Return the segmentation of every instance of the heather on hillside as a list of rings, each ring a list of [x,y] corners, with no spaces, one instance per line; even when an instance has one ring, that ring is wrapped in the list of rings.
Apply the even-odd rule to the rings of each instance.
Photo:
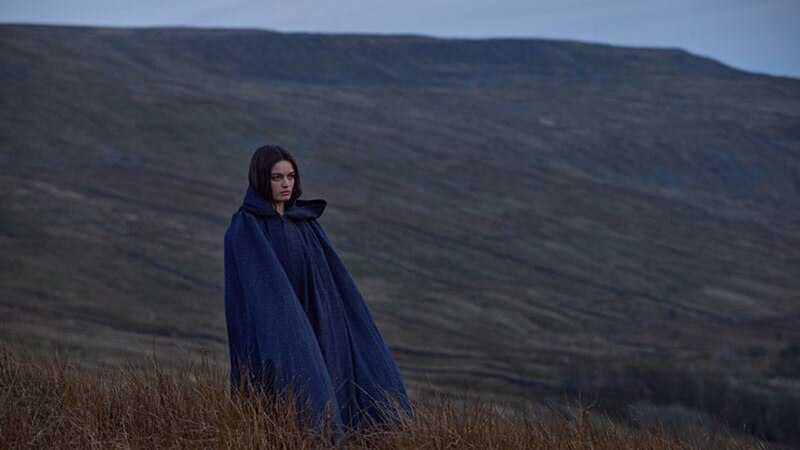
[[[337,35],[240,30],[172,28],[101,28],[2,24],[0,34],[0,343],[19,339],[29,349],[64,348],[85,369],[123,365],[148,355],[151,338],[159,342],[158,363],[165,374],[190,377],[172,362],[198,358],[198,347],[215,356],[229,352],[223,303],[223,233],[243,199],[251,150],[267,142],[288,146],[303,167],[304,198],[329,201],[322,222],[363,295],[409,389],[423,408],[436,406],[435,396],[483,395],[493,408],[521,418],[527,404],[554,405],[580,396],[593,405],[590,416],[605,414],[628,428],[647,430],[653,421],[681,440],[708,446],[717,421],[740,435],[800,447],[800,92],[800,80],[747,73],[678,49],[635,48],[542,39],[441,39],[421,36]],[[64,422],[76,405],[54,418],[19,405],[21,425],[13,432],[44,439],[53,432],[27,423],[68,424],[118,442],[85,423]],[[88,377],[94,382],[123,389],[124,371]],[[113,417],[128,414],[129,401]]]

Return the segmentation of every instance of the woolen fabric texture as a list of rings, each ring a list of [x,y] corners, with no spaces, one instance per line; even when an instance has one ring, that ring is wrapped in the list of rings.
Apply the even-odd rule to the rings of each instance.
[[[376,407],[397,401],[407,414],[412,413],[399,370],[350,274],[317,220],[327,206],[324,200],[294,200],[282,216],[255,190],[248,186],[242,205],[232,217],[224,238],[225,304],[231,367],[230,373],[231,387],[235,392],[244,376],[260,385],[281,393],[291,383],[299,402],[310,406],[311,418],[317,422],[329,414],[338,432],[344,427],[358,428],[368,423],[383,423],[393,420]]]

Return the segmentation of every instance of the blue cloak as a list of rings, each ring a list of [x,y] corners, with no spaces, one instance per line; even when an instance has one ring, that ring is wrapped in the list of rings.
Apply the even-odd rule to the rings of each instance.
[[[231,364],[230,378],[234,391],[245,377],[257,384],[281,391],[291,384],[299,400],[309,405],[314,421],[332,413],[334,427],[341,431],[342,426],[357,428],[368,423],[383,423],[391,418],[381,414],[380,404],[389,405],[395,400],[410,415],[411,410],[399,370],[345,266],[317,220],[326,206],[325,200],[295,200],[282,216],[256,191],[248,187],[243,203],[232,217],[224,237],[225,306]]]

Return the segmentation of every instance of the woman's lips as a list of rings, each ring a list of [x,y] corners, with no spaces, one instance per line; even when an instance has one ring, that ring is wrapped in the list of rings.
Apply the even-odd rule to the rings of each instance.
[[[292,192],[290,191],[283,191],[282,190],[281,195],[288,195]]]

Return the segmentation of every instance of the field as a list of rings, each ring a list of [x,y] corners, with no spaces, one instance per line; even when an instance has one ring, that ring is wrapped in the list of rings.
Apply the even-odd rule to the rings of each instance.
[[[702,429],[679,430],[680,435],[654,423],[642,430],[623,426],[581,404],[513,415],[484,398],[454,400],[443,397],[414,402],[414,418],[405,416],[394,426],[347,431],[335,437],[325,425],[317,429],[305,427],[285,398],[250,401],[239,395],[231,395],[225,372],[204,357],[199,364],[186,364],[179,371],[168,373],[153,358],[142,365],[129,365],[98,373],[79,368],[60,358],[45,358],[6,346],[0,355],[0,448],[261,448],[295,450],[337,448],[360,449],[512,449],[599,449],[648,448],[653,450],[718,448],[747,449],[769,448],[764,444],[752,439],[736,437],[723,427],[715,428],[712,434]]]

